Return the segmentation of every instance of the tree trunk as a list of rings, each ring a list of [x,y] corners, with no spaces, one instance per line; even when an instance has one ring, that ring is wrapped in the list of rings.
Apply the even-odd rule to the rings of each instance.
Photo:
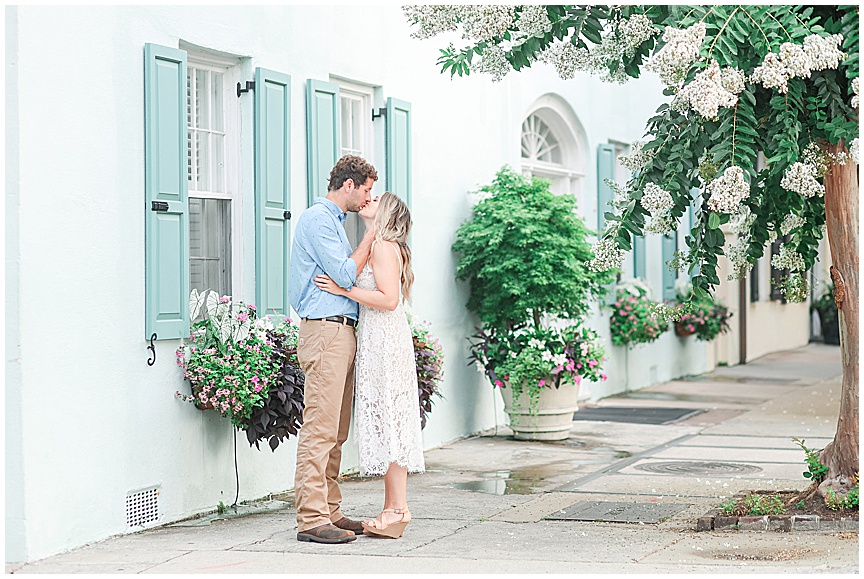
[[[824,177],[827,232],[832,261],[831,273],[835,288],[835,298],[838,308],[842,362],[843,368],[840,411],[835,438],[821,453],[820,461],[829,468],[825,480],[819,485],[819,492],[824,497],[831,488],[839,497],[854,486],[851,480],[859,471],[859,375],[858,361],[859,315],[859,268],[858,165],[850,159],[845,165],[833,165],[831,172]],[[846,150],[842,143],[827,146],[826,150],[836,154]]]

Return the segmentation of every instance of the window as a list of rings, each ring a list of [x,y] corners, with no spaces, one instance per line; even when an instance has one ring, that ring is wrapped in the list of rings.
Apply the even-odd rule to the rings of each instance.
[[[373,87],[341,81],[339,85],[341,124],[341,155],[354,155],[362,157],[376,167],[379,177],[372,194],[379,195],[384,192],[383,169],[374,162],[374,135],[372,119],[373,101]],[[357,214],[349,211],[345,226],[346,232],[352,248],[357,246],[365,233],[365,227]]]
[[[575,196],[580,209],[584,211],[582,204],[582,180],[584,176],[584,155],[585,149],[583,131],[577,117],[567,103],[555,95],[544,95],[534,104],[521,125],[520,145],[523,174],[529,177],[535,176],[549,179],[551,183],[551,191],[556,194],[569,194]]]
[[[238,98],[231,98],[231,87],[236,83],[237,63],[208,56],[198,56],[190,53],[188,58],[187,79],[187,173],[189,201],[190,287],[200,290],[214,290],[223,295],[230,295],[235,284],[233,278],[237,271],[234,247],[236,240],[234,222],[239,219],[239,173],[237,169],[239,121]]]

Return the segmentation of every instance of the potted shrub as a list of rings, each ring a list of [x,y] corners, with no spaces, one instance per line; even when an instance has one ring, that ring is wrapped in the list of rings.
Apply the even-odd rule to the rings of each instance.
[[[520,426],[523,406],[536,419],[554,411],[572,418],[571,401],[548,400],[560,408],[548,408],[540,392],[563,389],[578,393],[578,380],[565,380],[571,371],[553,374],[555,367],[547,358],[565,355],[565,348],[575,342],[580,321],[588,312],[592,302],[601,298],[615,272],[595,272],[586,265],[594,256],[587,240],[591,233],[576,211],[573,196],[551,194],[548,180],[524,177],[505,166],[490,184],[479,189],[479,200],[470,219],[458,229],[453,249],[458,255],[456,278],[469,283],[468,309],[477,315],[482,325],[478,332],[479,341],[472,345],[473,356],[479,360],[491,383],[503,391],[509,389],[511,426]],[[568,425],[556,427],[555,433],[517,433],[520,438],[566,438],[573,421]],[[507,379],[495,370],[503,366],[505,356],[507,364],[519,364],[520,369]],[[592,379],[597,377],[584,366],[572,372],[573,376]],[[524,348],[533,339],[533,354]]]
[[[500,389],[515,437],[519,439],[538,440],[558,440],[566,438],[572,426],[572,415],[578,408],[579,387],[583,379],[592,381],[607,380],[601,366],[606,359],[602,343],[596,332],[586,327],[570,326],[564,328],[527,326],[514,332],[500,333],[478,329],[471,351],[471,356],[496,388]]]
[[[834,296],[834,286],[831,281],[822,283],[825,285],[825,291],[811,305],[811,311],[816,311],[819,317],[821,330],[824,342],[825,344],[840,345],[838,310]]]
[[[632,347],[640,343],[648,343],[655,340],[664,332],[668,330],[668,323],[663,319],[654,316],[653,311],[660,304],[650,298],[650,288],[644,281],[638,278],[634,278],[620,283],[616,286],[616,301],[611,305],[612,311],[610,318],[610,333],[613,344]]]

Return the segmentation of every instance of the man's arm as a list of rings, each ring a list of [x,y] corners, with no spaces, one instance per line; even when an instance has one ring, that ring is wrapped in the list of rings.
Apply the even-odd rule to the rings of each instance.
[[[365,266],[369,258],[371,250],[371,246],[374,240],[374,232],[372,229],[368,229],[361,241],[349,258],[355,261],[357,269],[357,274],[358,276]]]
[[[314,260],[325,272],[332,279],[341,287],[348,289],[353,285],[359,272],[362,268],[357,268],[353,257],[344,257],[344,249],[335,225],[327,219],[323,219],[314,225],[318,228],[313,237],[309,240],[308,249]],[[368,249],[366,256],[368,260]]]

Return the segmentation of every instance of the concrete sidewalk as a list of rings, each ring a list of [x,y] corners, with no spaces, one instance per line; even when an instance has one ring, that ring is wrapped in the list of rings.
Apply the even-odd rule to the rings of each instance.
[[[401,541],[363,537],[342,546],[298,543],[292,503],[275,500],[248,508],[260,512],[238,517],[212,516],[114,538],[33,563],[6,567],[10,573],[489,573],[858,573],[858,532],[695,532],[695,519],[739,490],[804,489],[804,454],[790,439],[805,438],[808,447],[821,448],[833,438],[839,409],[840,355],[838,347],[812,344],[806,348],[770,355],[751,363],[602,400],[599,407],[688,407],[704,411],[686,420],[666,425],[576,421],[569,440],[559,443],[519,442],[506,427],[426,452],[427,473],[409,477],[409,498],[413,519]],[[581,501],[682,505],[677,513],[656,524],[580,522],[543,519]],[[347,478],[343,486],[346,515],[361,519],[378,514],[383,498],[382,479]]]

